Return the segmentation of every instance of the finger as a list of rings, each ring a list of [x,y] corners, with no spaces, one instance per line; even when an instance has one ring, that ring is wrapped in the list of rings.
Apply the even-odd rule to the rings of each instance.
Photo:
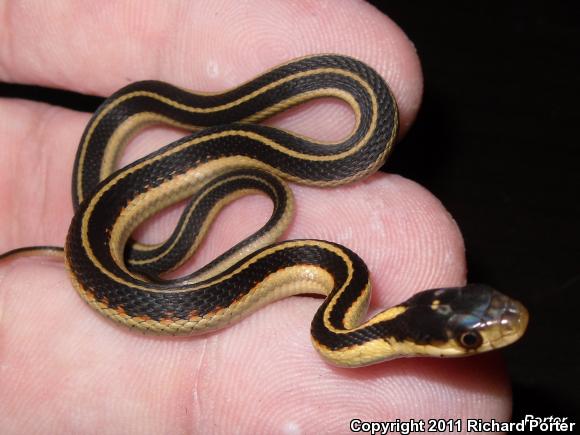
[[[290,239],[305,238],[330,240],[347,246],[361,256],[372,272],[372,277],[376,288],[373,295],[377,304],[383,306],[403,301],[420,289],[456,285],[465,282],[464,248],[461,236],[454,222],[437,199],[417,184],[398,176],[379,173],[365,180],[364,184],[326,189],[292,185],[295,198],[296,215],[284,238]],[[273,207],[268,198],[256,195],[238,200],[226,207],[217,217],[200,250],[189,264],[178,272],[185,273],[204,265],[255,231],[266,222]],[[159,241],[175,227],[174,221],[179,217],[179,209],[174,209],[155,220],[142,240],[150,243]]]
[[[335,52],[355,56],[376,68],[391,84],[401,109],[401,121],[404,130],[410,124],[419,104],[422,86],[420,68],[413,46],[394,23],[371,6],[356,0],[340,0],[330,5],[324,2],[272,2],[268,0],[194,2],[180,1],[159,3],[155,1],[100,3],[57,1],[41,3],[33,2],[4,2],[2,34],[0,49],[0,80],[64,88],[90,94],[107,95],[131,81],[155,78],[193,89],[218,91],[238,84],[269,68],[292,58],[312,53]]]
[[[0,242],[0,252],[26,245],[50,244],[62,246],[72,214],[70,182],[74,157],[74,150],[87,115],[43,104],[17,100],[0,100],[0,168],[0,227],[4,230]]]
[[[290,57],[318,51],[335,51],[350,54],[367,60],[386,76],[397,95],[403,122],[410,123],[421,95],[421,74],[416,55],[406,37],[392,22],[372,8],[357,2],[344,1],[344,9],[330,9],[319,22],[309,20],[303,5],[268,3],[273,9],[270,19],[265,20],[263,15],[246,14],[240,4],[221,10],[216,2],[202,7],[217,8],[224,21],[244,21],[252,30],[242,42],[234,34],[242,31],[235,26],[218,26],[212,19],[203,25],[179,27],[179,39],[200,38],[196,33],[203,27],[206,36],[215,32],[223,36],[225,43],[215,45],[210,52],[188,57],[187,46],[179,45],[178,53],[167,49],[163,65],[173,63],[180,66],[163,70],[158,66],[143,66],[142,75],[136,75],[134,62],[116,64],[110,75],[97,74],[98,68],[108,56],[120,49],[117,44],[111,43],[97,62],[70,42],[88,37],[87,42],[111,37],[113,30],[129,28],[135,17],[140,17],[153,34],[160,21],[184,17],[152,13],[155,23],[150,23],[147,5],[139,14],[132,3],[107,19],[98,32],[92,25],[101,18],[87,18],[82,12],[67,26],[60,26],[63,32],[73,32],[80,26],[82,30],[77,38],[67,33],[66,41],[59,41],[60,34],[51,29],[41,41],[47,45],[39,56],[48,53],[45,68],[36,72],[28,57],[15,54],[0,63],[10,66],[11,79],[72,88],[80,90],[106,94],[130,77],[135,79],[155,76],[202,91],[224,89],[235,85]],[[79,137],[88,117],[67,110],[9,100],[0,100],[0,136],[4,144],[0,166],[0,191],[9,207],[0,211],[0,224],[10,229],[2,240],[5,249],[32,244],[62,244],[70,220],[69,177]],[[335,102],[309,104],[277,117],[269,123],[324,140],[334,140],[346,135],[353,122],[352,112],[342,104]],[[62,8],[72,7],[68,2],[56,11],[52,9],[58,2],[48,5],[37,5],[26,20],[19,19],[20,4],[11,4],[6,14],[9,23],[27,23],[15,30],[14,41],[26,40],[25,36],[36,24],[36,13],[44,17],[38,27],[63,20]],[[132,143],[121,161],[122,165],[176,137],[175,132],[158,131],[144,134]],[[284,52],[261,50],[280,39],[280,32],[307,32],[308,25],[316,27],[317,38],[290,38]],[[127,53],[139,52],[147,60],[154,45],[142,32],[134,32],[134,50]],[[63,58],[69,49],[85,60],[71,65],[71,74],[62,74]],[[209,77],[202,66],[215,61],[228,71]],[[348,25],[355,10],[357,19],[365,19],[369,31],[361,32],[358,26]],[[240,57],[235,51],[237,44],[252,48],[252,54]],[[96,88],[89,90],[81,88],[92,80],[86,80],[89,65]],[[198,17],[215,16],[210,10],[200,15],[194,15],[196,6],[184,13]],[[20,47],[25,51],[38,49],[23,42]],[[54,76],[62,82],[48,83],[41,81]],[[190,75],[183,75],[185,60],[191,71]],[[171,10],[178,2],[165,5]],[[122,74],[119,69],[124,65],[128,70]],[[150,8],[155,11],[158,6],[155,2]],[[255,57],[256,50],[264,55]]]
[[[70,217],[70,203],[67,198],[68,180],[78,139],[88,117],[67,110],[51,109],[44,105],[25,104],[16,101],[0,100],[0,111],[3,116],[0,122],[0,136],[6,144],[2,151],[4,158],[0,162],[0,184],[5,201],[12,206],[0,211],[0,222],[9,228],[3,249],[30,244],[62,244]],[[345,18],[341,13],[332,12],[316,31],[321,33],[319,46],[301,47],[294,38],[290,57],[312,51],[338,51],[369,58],[369,62],[393,78],[393,89],[399,89],[399,104],[402,109],[402,119],[410,120],[414,115],[415,105],[405,103],[420,98],[420,71],[415,53],[402,33],[386,18],[373,9],[359,4],[360,11],[369,21],[375,33],[359,33],[356,27],[346,27]],[[269,123],[324,140],[333,140],[345,136],[353,122],[352,112],[341,103],[310,104],[277,117]],[[261,57],[254,62],[244,62],[239,65],[234,62],[236,55],[231,43],[216,47],[216,55],[232,69],[227,75],[220,74],[211,80],[200,70],[193,70],[189,86],[206,91],[217,88],[223,89],[242,82],[263,69],[262,65],[267,63],[269,67],[279,62],[282,57],[273,52],[270,57]],[[158,132],[145,134],[131,144],[121,164],[128,162],[176,136]],[[285,18],[284,13],[273,11],[273,16],[282,23],[295,20],[299,9]],[[269,41],[256,37],[245,42],[259,47]],[[350,38],[337,38],[335,26],[340,26],[343,32],[351,32]],[[252,15],[256,30],[269,24]],[[184,52],[174,56],[179,63],[191,57]],[[133,18],[132,11],[107,22]],[[111,80],[107,78],[96,91],[105,90]],[[73,76],[82,75],[82,84],[87,83],[85,71],[78,71]],[[7,16],[18,13],[19,5],[11,7]],[[179,82],[180,78],[176,75],[160,77]],[[54,49],[70,49],[67,44],[57,44]],[[266,33],[271,36],[280,29],[275,26]],[[22,23],[35,23],[33,15]],[[74,81],[60,85],[76,87]],[[381,50],[366,50],[377,45]],[[23,24],[23,30],[33,24]],[[50,75],[51,67],[44,70]],[[188,26],[189,30],[200,26]],[[391,42],[384,47],[384,41]],[[114,73],[109,77],[119,77]],[[349,14],[348,6],[344,13]]]
[[[310,345],[309,324],[321,300],[299,296],[268,306],[233,327],[208,336],[186,339],[166,339],[143,336],[115,326],[89,309],[74,293],[61,266],[46,262],[40,266],[30,259],[0,269],[0,333],[3,338],[4,372],[1,382],[0,406],[14,419],[20,432],[30,432],[39,427],[58,433],[71,424],[70,414],[58,410],[75,409],[74,433],[87,433],[95,424],[95,416],[121,432],[185,432],[228,432],[234,423],[240,432],[270,431],[347,432],[350,419],[357,418],[370,421],[462,417],[505,420],[509,415],[509,392],[502,369],[495,358],[475,358],[458,361],[438,361],[418,359],[391,362],[360,370],[334,369],[322,361]],[[464,278],[463,247],[456,226],[437,200],[416,184],[396,176],[377,174],[357,189],[346,186],[330,190],[303,188],[297,190],[298,216],[289,235],[318,236],[347,243],[369,263],[375,290],[374,308],[399,301],[418,288],[461,283]],[[222,224],[231,230],[247,220],[236,212],[236,203],[221,215]],[[269,204],[256,202],[252,214],[267,210]],[[40,395],[54,398],[34,407]]]

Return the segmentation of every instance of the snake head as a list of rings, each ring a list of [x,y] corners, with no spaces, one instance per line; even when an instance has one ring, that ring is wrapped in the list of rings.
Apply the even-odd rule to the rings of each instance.
[[[403,304],[406,310],[399,318],[402,323],[401,330],[408,331],[408,337],[401,337],[412,349],[404,350],[415,355],[436,356],[463,356],[488,351],[506,346],[518,340],[525,332],[529,317],[526,308],[519,302],[486,285],[478,284],[471,284],[464,287],[435,289],[418,293]]]

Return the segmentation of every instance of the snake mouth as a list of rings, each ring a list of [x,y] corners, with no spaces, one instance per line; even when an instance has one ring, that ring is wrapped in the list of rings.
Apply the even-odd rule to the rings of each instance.
[[[529,313],[523,304],[518,301],[510,299],[507,303],[502,314],[498,325],[499,327],[500,336],[491,343],[493,348],[503,347],[513,343],[521,338],[526,331],[529,320]]]

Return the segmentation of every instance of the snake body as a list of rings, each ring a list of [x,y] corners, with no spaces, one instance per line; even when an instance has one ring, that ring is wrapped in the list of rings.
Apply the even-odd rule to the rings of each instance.
[[[363,366],[402,356],[463,356],[477,353],[510,344],[522,335],[527,323],[527,312],[521,304],[484,285],[428,290],[365,321],[371,288],[367,268],[359,256],[344,246],[321,240],[276,241],[291,220],[293,201],[291,191],[283,180],[324,187],[353,182],[374,172],[385,162],[397,134],[398,116],[395,101],[384,80],[371,68],[355,59],[336,55],[317,55],[290,61],[228,92],[217,94],[196,94],[158,81],[133,82],[104,101],[86,127],[78,149],[74,167],[72,188],[75,210],[64,249],[64,257],[73,284],[82,299],[103,315],[131,328],[171,335],[203,333],[225,327],[275,300],[302,293],[319,294],[326,298],[313,319],[311,330],[313,346],[328,362],[345,367]],[[195,251],[218,211],[240,195],[261,191],[274,202],[273,213],[264,227],[196,272],[177,279],[163,279],[160,275],[183,264]],[[352,108],[356,119],[353,132],[337,143],[323,143],[258,123],[293,106],[321,97],[340,98]],[[146,125],[159,123],[188,130],[192,133],[116,171],[116,159],[132,136]],[[173,233],[162,243],[147,246],[130,240],[131,234],[143,222],[163,208],[185,199],[190,198]]]

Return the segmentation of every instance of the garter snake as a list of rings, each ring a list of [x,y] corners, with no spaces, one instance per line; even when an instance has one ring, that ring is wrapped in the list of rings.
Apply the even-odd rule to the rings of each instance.
[[[291,219],[293,201],[291,191],[283,180],[325,187],[356,181],[377,170],[386,160],[397,134],[398,116],[395,100],[383,79],[374,70],[359,61],[339,55],[317,55],[290,61],[232,90],[217,94],[198,94],[158,81],[137,82],[124,87],[105,100],[90,120],[81,139],[73,170],[72,193],[75,210],[64,248],[64,259],[76,291],[89,305],[105,316],[131,328],[166,334],[196,334],[219,329],[276,300],[300,293],[319,294],[326,297],[313,319],[311,329],[313,346],[327,360],[339,366],[362,366],[402,356],[467,356],[507,345],[521,337],[527,325],[527,310],[519,303],[483,284],[427,290],[364,321],[370,297],[369,273],[363,261],[346,247],[323,240],[296,240],[276,242]],[[242,195],[259,191],[271,198],[275,209],[264,227],[196,272],[177,279],[163,279],[160,275],[183,264],[195,251],[220,208]],[[343,99],[354,111],[355,127],[343,141],[323,143],[259,123],[288,108],[322,96]],[[163,124],[188,130],[190,134],[116,171],[117,158],[133,135],[148,124]],[[162,244],[146,245],[131,241],[131,235],[138,226],[161,209],[185,199],[189,200],[173,233]],[[0,258],[44,252],[59,254],[59,248],[38,247],[11,251]]]

